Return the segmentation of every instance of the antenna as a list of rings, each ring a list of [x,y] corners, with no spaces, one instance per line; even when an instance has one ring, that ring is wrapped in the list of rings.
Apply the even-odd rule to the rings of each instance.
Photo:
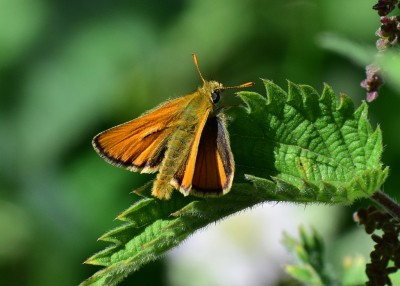
[[[203,77],[201,72],[199,68],[197,59],[196,54],[193,53],[192,55],[193,57],[194,63],[199,74],[201,79],[203,82],[204,83],[205,83],[205,79]]]
[[[253,82],[248,82],[246,83],[235,86],[224,87],[220,88],[223,90],[228,89],[236,89],[250,87],[256,84]]]

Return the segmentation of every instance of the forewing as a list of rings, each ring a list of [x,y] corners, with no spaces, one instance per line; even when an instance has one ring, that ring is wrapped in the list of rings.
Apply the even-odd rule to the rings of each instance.
[[[187,97],[182,97],[166,103],[136,119],[109,129],[95,136],[92,142],[95,149],[106,161],[114,165],[126,168],[133,171],[142,170],[142,172],[156,172],[164,156],[168,140],[170,137],[172,129],[176,127],[181,113],[187,104]]]

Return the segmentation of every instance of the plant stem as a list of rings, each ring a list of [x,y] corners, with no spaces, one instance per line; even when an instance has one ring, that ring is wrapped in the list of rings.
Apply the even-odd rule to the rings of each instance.
[[[378,191],[372,196],[372,200],[379,204],[381,206],[391,215],[397,220],[400,221],[400,205],[393,199],[383,192],[382,191]]]

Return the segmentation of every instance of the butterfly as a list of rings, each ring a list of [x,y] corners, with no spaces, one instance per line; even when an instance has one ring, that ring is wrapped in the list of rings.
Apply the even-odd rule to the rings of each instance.
[[[206,81],[203,77],[198,64],[197,57],[193,53],[193,58],[196,68],[203,83],[194,93],[166,102],[135,119],[104,131],[95,136],[92,142],[94,148],[101,157],[111,164],[133,171],[139,171],[143,173],[151,173],[158,172],[152,187],[152,195],[160,199],[170,199],[172,192],[176,189],[186,196],[190,194],[205,196],[216,196],[228,193],[231,189],[235,168],[234,159],[231,151],[226,119],[223,109],[217,107],[222,92],[228,89],[249,87],[255,85],[252,81],[237,86],[227,87],[216,81]]]

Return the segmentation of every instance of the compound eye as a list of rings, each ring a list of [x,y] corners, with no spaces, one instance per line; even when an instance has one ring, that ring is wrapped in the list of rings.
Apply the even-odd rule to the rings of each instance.
[[[217,89],[213,91],[211,95],[211,100],[212,98],[213,103],[217,103],[220,99],[220,91],[221,90]]]

